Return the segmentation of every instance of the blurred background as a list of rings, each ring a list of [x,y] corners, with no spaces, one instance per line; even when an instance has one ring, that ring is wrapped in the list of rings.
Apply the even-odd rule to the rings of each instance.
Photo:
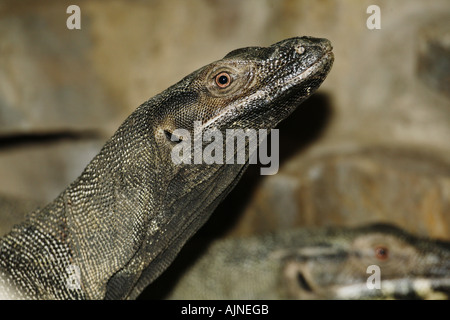
[[[125,118],[139,105],[196,69],[221,58],[232,49],[249,46],[266,46],[286,38],[305,35],[327,38],[333,43],[335,58],[333,69],[319,90],[280,126],[280,170],[275,176],[260,176],[258,166],[252,165],[235,189],[196,236],[200,239],[258,234],[295,227],[326,226],[353,226],[374,222],[390,222],[418,235],[450,240],[450,4],[448,0],[421,1],[417,0],[378,1],[336,0],[233,0],[149,1],[129,0],[95,1],[0,0],[0,194],[5,204],[15,207],[20,198],[21,212],[52,200],[78,175]],[[70,30],[66,28],[67,6],[77,4],[81,10],[81,30]],[[366,23],[368,18],[367,7],[374,4],[381,8],[381,30],[368,30]],[[10,217],[3,225],[4,230],[18,217]]]

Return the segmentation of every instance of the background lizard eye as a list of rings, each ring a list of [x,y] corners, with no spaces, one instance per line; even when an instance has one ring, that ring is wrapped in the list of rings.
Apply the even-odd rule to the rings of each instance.
[[[231,78],[229,74],[225,72],[221,72],[215,77],[215,81],[218,87],[223,88],[224,88],[228,87],[231,83]]]
[[[375,248],[375,255],[377,259],[382,260],[386,260],[388,257],[388,248],[381,246],[379,246]]]

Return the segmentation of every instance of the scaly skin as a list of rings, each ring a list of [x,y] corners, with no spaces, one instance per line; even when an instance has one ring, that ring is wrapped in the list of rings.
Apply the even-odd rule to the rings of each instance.
[[[169,269],[163,278],[181,278],[164,298],[175,299],[450,299],[450,243],[415,236],[395,226],[384,224],[374,224],[355,228],[347,228],[343,227],[287,230],[267,235],[217,241],[211,244],[202,256],[179,275],[173,275]],[[380,288],[373,286],[377,280]],[[189,256],[189,251],[182,254]]]
[[[303,37],[284,40],[269,47],[252,47],[235,50],[220,60],[201,68],[138,107],[125,121],[78,178],[52,202],[42,209],[32,213],[25,222],[17,226],[0,241],[0,290],[14,298],[51,299],[105,299],[134,298],[170,264],[186,241],[202,226],[219,203],[237,183],[248,163],[238,164],[175,164],[171,157],[172,149],[177,143],[173,134],[175,129],[187,129],[193,136],[194,121],[201,121],[203,130],[214,128],[224,133],[226,129],[272,129],[319,87],[332,66],[333,56],[329,40]],[[232,80],[222,88],[216,81],[216,77],[224,71]],[[8,288],[16,288],[15,293],[9,293]]]

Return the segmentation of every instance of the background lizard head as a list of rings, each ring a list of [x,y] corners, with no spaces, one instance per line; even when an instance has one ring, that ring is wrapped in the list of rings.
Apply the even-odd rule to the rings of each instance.
[[[450,295],[450,243],[416,237],[392,225],[382,224],[377,224],[371,226],[345,231],[332,231],[324,238],[329,237],[334,240],[311,246],[307,246],[300,248],[286,259],[284,266],[284,278],[289,297],[297,299],[447,299]],[[368,282],[374,285],[378,281],[379,287],[369,286]]]

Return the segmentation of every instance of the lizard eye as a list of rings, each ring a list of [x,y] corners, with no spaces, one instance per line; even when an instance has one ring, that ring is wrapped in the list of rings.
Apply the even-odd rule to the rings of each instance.
[[[215,76],[215,81],[218,87],[220,88],[224,88],[228,87],[231,83],[231,77],[228,73],[224,72],[222,72]]]
[[[375,257],[379,260],[383,261],[388,259],[388,248],[383,246],[379,246],[375,248]]]

